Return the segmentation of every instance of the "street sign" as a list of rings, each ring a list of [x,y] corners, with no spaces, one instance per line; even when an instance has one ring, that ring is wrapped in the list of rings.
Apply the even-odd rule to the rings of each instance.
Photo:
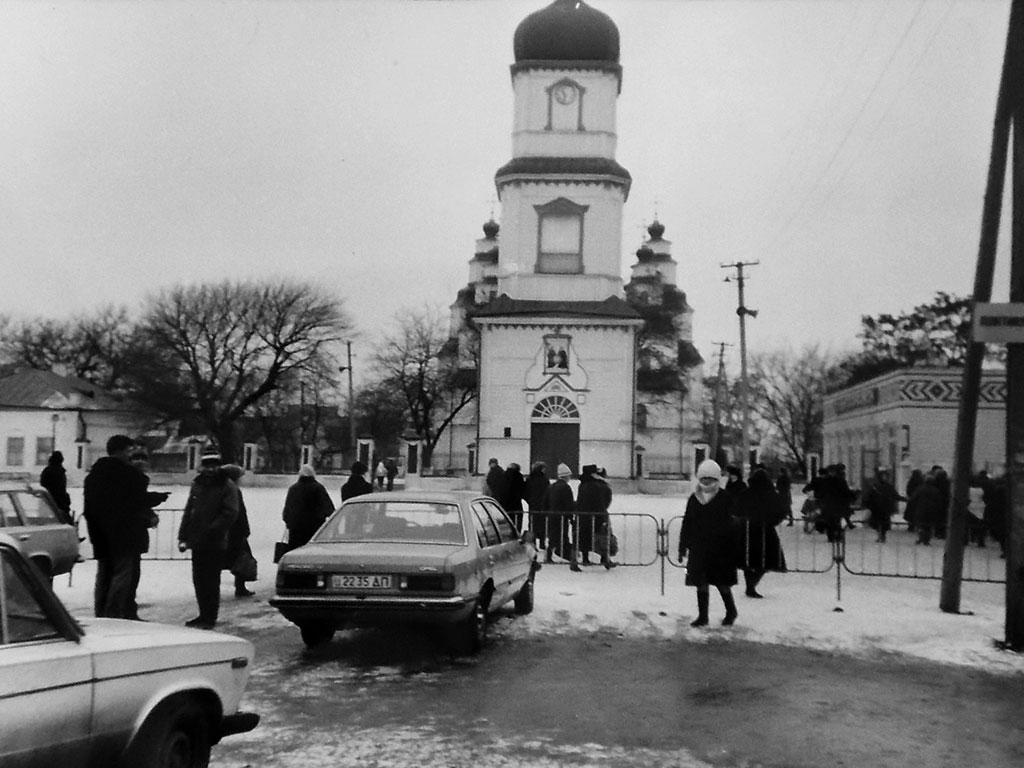
[[[976,303],[973,320],[973,340],[977,342],[998,343],[1024,343],[1024,303],[1016,302],[1009,303]]]

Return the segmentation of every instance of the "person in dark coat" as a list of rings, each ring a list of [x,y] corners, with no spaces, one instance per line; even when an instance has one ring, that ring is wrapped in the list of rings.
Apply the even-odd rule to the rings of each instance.
[[[918,533],[916,544],[929,545],[935,528],[945,520],[942,494],[937,484],[935,476],[929,472],[924,482],[907,502],[906,514],[908,521],[912,522]]]
[[[739,468],[733,465],[726,466],[727,481],[725,485],[725,490],[736,497],[746,489],[747,485],[742,478],[742,475]]]
[[[179,551],[191,550],[192,577],[199,615],[184,624],[190,628],[211,629],[216,625],[220,602],[220,577],[231,528],[239,512],[239,490],[234,481],[221,471],[221,457],[217,448],[209,447],[202,452],[199,474],[192,483],[178,532]]]
[[[731,589],[737,582],[737,557],[732,509],[736,498],[721,488],[721,468],[714,460],[706,460],[699,465],[696,475],[698,486],[687,502],[680,534],[678,550],[679,561],[686,563],[686,585],[697,589],[698,615],[690,626],[697,627],[708,625],[709,620],[710,586],[716,586],[726,610],[723,625],[733,625],[738,615]]]
[[[819,507],[819,514],[815,524],[816,531],[825,533],[829,542],[838,541],[841,536],[844,522],[851,514],[851,505],[856,496],[856,492],[849,488],[838,465],[830,465],[824,468],[823,473],[807,484],[804,488],[805,493],[812,492]]]
[[[483,492],[487,495],[499,501],[504,497],[506,492],[505,483],[505,470],[501,466],[496,458],[491,458],[488,463],[489,467],[488,472],[485,478]]]
[[[392,491],[394,486],[394,481],[398,473],[398,465],[394,458],[388,458],[385,460],[386,476],[386,491]]]
[[[905,496],[908,500],[913,496],[916,491],[924,482],[924,473],[919,469],[913,469],[905,487]],[[904,518],[908,524],[908,532],[913,532],[914,528],[913,524],[907,515],[905,506],[904,511]]]
[[[786,511],[765,470],[757,469],[751,474],[748,488],[737,497],[733,514],[743,522],[741,542],[746,596],[752,598],[763,598],[756,588],[767,571],[786,572],[785,556],[775,527],[786,517]]]
[[[357,496],[373,492],[373,485],[364,478],[368,470],[367,466],[362,462],[356,460],[351,467],[351,474],[348,480],[341,486],[341,498],[342,502]]]
[[[907,501],[906,497],[902,496],[891,482],[889,469],[883,468],[878,468],[873,483],[864,494],[863,503],[869,512],[868,525],[878,532],[877,541],[883,544],[886,540],[888,532],[891,528],[891,522],[900,501]]]
[[[170,492],[156,492],[148,490],[150,479],[146,471],[148,467],[148,455],[143,446],[135,445],[130,454],[130,463],[142,474],[145,492],[145,507],[140,511],[145,521],[147,529],[144,534],[139,540],[140,548],[140,562],[135,571],[131,594],[129,619],[140,620],[138,615],[137,592],[141,577],[141,553],[148,551],[150,542],[148,529],[155,529],[159,524],[159,517],[154,509],[169,498]]]
[[[582,467],[576,502],[579,535],[578,540],[578,547],[582,557],[581,565],[592,565],[588,554],[595,549],[594,542],[599,537],[606,542],[609,531],[609,521],[608,510],[611,500],[611,491],[609,485],[600,477],[598,465],[589,464]],[[608,569],[613,567],[606,546],[603,551],[598,551],[601,563]]]
[[[325,487],[316,479],[313,467],[307,464],[300,468],[297,480],[287,491],[282,517],[288,530],[288,547],[292,549],[302,546],[308,542],[330,514],[335,510]]]
[[[97,568],[94,596],[94,610],[97,617],[136,619],[135,593],[140,577],[141,555],[148,547],[148,517],[143,513],[147,506],[147,490],[145,476],[130,463],[130,455],[135,442],[125,435],[114,435],[106,443],[107,454],[94,463],[84,481],[84,514]]]
[[[523,503],[526,492],[526,480],[518,463],[511,462],[506,469],[504,478],[505,490],[504,496],[497,500],[509,514],[518,531],[523,531]]]
[[[239,503],[238,514],[229,531],[228,538],[228,544],[222,569],[231,571],[234,577],[234,592],[236,598],[252,597],[255,593],[247,588],[245,578],[235,570],[240,558],[245,554],[252,556],[252,552],[248,540],[251,534],[251,529],[248,518],[247,511],[240,485],[240,479],[245,473],[245,468],[232,464],[226,464],[221,467],[222,472],[239,486]]]
[[[548,528],[546,515],[542,514],[544,496],[550,484],[549,480],[546,474],[546,466],[544,462],[538,461],[533,464],[525,483],[524,498],[531,512],[530,519],[530,526],[534,536],[535,547],[539,550],[547,551]]]
[[[787,526],[793,526],[794,522],[793,509],[792,482],[788,471],[785,467],[781,467],[777,478],[775,482],[775,489],[786,511],[787,519]]]
[[[545,562],[551,562],[553,552],[569,560],[571,571],[581,571],[570,543],[570,534],[571,522],[576,509],[575,501],[572,489],[568,482],[571,477],[571,470],[566,464],[560,463],[557,468],[557,480],[549,485],[541,504],[542,510],[546,512],[556,512],[561,514],[548,516],[548,538]]]
[[[71,511],[71,498],[67,491],[67,482],[66,471],[63,465],[64,458],[62,452],[54,451],[50,456],[46,467],[42,471],[38,483],[49,492],[62,516],[62,521],[70,524],[74,523]]]
[[[983,487],[983,522],[988,534],[1000,546],[1001,556],[1005,559],[1009,531],[1007,511],[1008,507],[1007,482],[1006,474],[989,479]]]
[[[941,465],[934,465],[931,470],[930,474],[935,478],[935,484],[940,493],[941,517],[935,524],[933,533],[937,538],[944,539],[946,535],[947,516],[950,508],[952,493],[951,481],[947,472]]]

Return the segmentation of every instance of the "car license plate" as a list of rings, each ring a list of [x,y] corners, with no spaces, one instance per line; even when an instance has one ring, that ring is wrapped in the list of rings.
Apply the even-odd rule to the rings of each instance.
[[[345,574],[334,574],[331,578],[331,586],[336,589],[349,588],[372,589],[391,589],[392,579],[391,575],[384,575],[362,574],[355,575]]]

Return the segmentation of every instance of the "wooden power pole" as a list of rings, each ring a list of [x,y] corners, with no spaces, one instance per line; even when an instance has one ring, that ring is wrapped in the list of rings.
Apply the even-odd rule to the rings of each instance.
[[[945,612],[959,613],[970,476],[973,466],[973,448],[985,341],[1007,343],[1006,471],[1008,475],[1009,529],[1007,533],[1006,645],[1017,650],[1024,649],[1024,0],[1013,0],[994,123],[992,149],[983,209],[981,233],[972,300],[973,329],[964,367],[956,437],[953,500],[948,516],[940,607]],[[1013,143],[1010,305],[989,305],[992,288],[1011,128]],[[987,323],[997,314],[999,322]]]
[[[734,279],[738,287],[738,305],[736,310],[739,320],[741,369],[740,388],[740,396],[742,413],[741,432],[741,456],[738,465],[742,477],[749,462],[749,428],[750,416],[749,387],[747,369],[746,340],[745,320],[746,316],[757,317],[758,311],[746,308],[744,301],[744,288],[745,284],[744,267],[757,265],[760,261],[746,262],[738,261],[734,263],[719,265],[723,268],[736,270],[735,276],[726,278],[727,282]]]

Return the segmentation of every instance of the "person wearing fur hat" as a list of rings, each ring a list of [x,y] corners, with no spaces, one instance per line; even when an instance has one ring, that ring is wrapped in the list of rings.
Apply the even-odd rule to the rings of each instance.
[[[548,515],[548,544],[546,552],[546,562],[551,562],[553,552],[569,559],[571,571],[581,571],[580,567],[576,561],[575,553],[572,548],[569,535],[572,519],[576,509],[575,501],[572,489],[568,482],[572,473],[570,468],[563,462],[556,467],[557,479],[547,488],[542,503],[542,510],[549,513],[561,513],[557,515]]]
[[[355,461],[351,466],[351,477],[341,486],[341,498],[342,502],[357,496],[373,492],[373,485],[364,478],[369,468],[362,461]]]
[[[192,577],[199,613],[197,617],[186,622],[186,626],[202,629],[212,629],[216,625],[220,602],[220,579],[225,553],[228,547],[229,532],[239,513],[239,491],[234,481],[221,471],[221,457],[217,448],[207,447],[201,455],[200,472],[192,483],[178,532],[179,551],[191,550]]]
[[[582,467],[577,495],[577,511],[588,513],[578,515],[579,541],[579,550],[582,556],[581,565],[592,565],[588,554],[593,549],[600,557],[601,564],[610,569],[616,565],[610,560],[607,545],[609,530],[609,520],[608,511],[612,496],[610,486],[601,478],[600,469],[597,465],[590,464]],[[594,545],[598,542],[604,543],[600,548]]]
[[[697,469],[698,486],[687,502],[680,534],[678,554],[680,562],[686,561],[686,585],[697,589],[698,614],[691,626],[698,627],[707,625],[709,621],[710,585],[717,588],[726,610],[722,624],[728,626],[734,623],[738,615],[731,589],[737,582],[737,562],[732,510],[735,500],[732,495],[721,488],[721,468],[714,460],[704,460]]]
[[[307,464],[300,468],[296,482],[288,488],[282,516],[288,531],[288,547],[292,549],[302,546],[308,542],[330,514],[335,510],[325,487],[316,479],[313,467]]]

